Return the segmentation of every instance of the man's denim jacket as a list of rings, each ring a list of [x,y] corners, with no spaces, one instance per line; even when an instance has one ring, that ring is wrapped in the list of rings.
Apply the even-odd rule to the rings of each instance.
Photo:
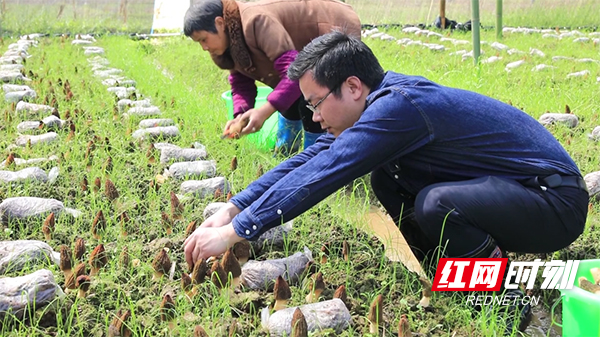
[[[515,107],[476,93],[442,86],[421,77],[399,74],[390,71],[386,73],[382,83],[371,91],[367,98],[366,108],[358,121],[335,138],[331,135],[324,135],[303,152],[285,161],[258,179],[230,200],[235,205],[243,211],[233,219],[233,227],[239,236],[250,240],[257,239],[260,234],[301,214],[349,182],[379,168],[386,170],[403,188],[415,195],[426,186],[437,182],[468,180],[484,176],[498,176],[510,179],[523,180],[536,176],[546,176],[556,173],[564,175],[581,175],[576,165],[562,146],[538,121]]]

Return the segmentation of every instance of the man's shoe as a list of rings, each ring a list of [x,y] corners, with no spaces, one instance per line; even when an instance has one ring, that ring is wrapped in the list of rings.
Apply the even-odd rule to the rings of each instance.
[[[513,304],[499,308],[498,313],[499,316],[504,318],[506,325],[505,336],[511,336],[516,329],[523,333],[531,321],[532,317],[532,309],[530,303],[524,304],[522,301],[525,294],[519,289],[512,289],[504,291],[504,297],[516,298]]]

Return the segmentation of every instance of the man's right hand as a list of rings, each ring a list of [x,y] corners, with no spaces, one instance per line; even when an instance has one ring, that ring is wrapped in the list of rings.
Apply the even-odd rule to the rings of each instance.
[[[229,120],[226,124],[223,133],[221,137],[222,139],[227,138],[238,138],[242,135],[241,131],[247,126],[249,121],[248,117],[243,114],[240,114],[232,120]]]
[[[232,203],[228,202],[228,203],[203,222],[200,226],[201,228],[216,227],[221,227],[231,223],[234,217],[242,211]]]

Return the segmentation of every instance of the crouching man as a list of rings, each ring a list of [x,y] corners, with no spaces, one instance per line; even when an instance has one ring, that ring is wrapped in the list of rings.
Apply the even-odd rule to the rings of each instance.
[[[328,132],[305,151],[287,160],[254,182],[230,200],[227,206],[205,221],[184,243],[187,262],[223,253],[226,248],[243,239],[254,239],[267,230],[301,214],[352,180],[371,172],[371,183],[377,197],[396,222],[419,259],[428,261],[436,248],[442,247],[444,256],[478,258],[503,257],[506,251],[536,253],[548,253],[564,248],[576,239],[583,231],[587,213],[589,196],[578,168],[560,143],[537,121],[519,109],[476,93],[440,85],[423,78],[383,70],[371,50],[360,40],[339,32],[334,32],[315,39],[302,50],[288,69],[290,80],[299,80],[301,90],[315,121]],[[530,314],[530,306],[513,306],[506,309],[504,314],[525,323]],[[509,319],[508,331],[519,326]]]

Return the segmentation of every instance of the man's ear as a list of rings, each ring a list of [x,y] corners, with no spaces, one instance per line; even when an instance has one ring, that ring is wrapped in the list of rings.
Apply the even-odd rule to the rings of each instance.
[[[366,88],[358,77],[354,76],[351,76],[346,79],[346,83],[349,90],[351,94],[351,97],[356,100],[360,98],[362,95],[364,89]]]

